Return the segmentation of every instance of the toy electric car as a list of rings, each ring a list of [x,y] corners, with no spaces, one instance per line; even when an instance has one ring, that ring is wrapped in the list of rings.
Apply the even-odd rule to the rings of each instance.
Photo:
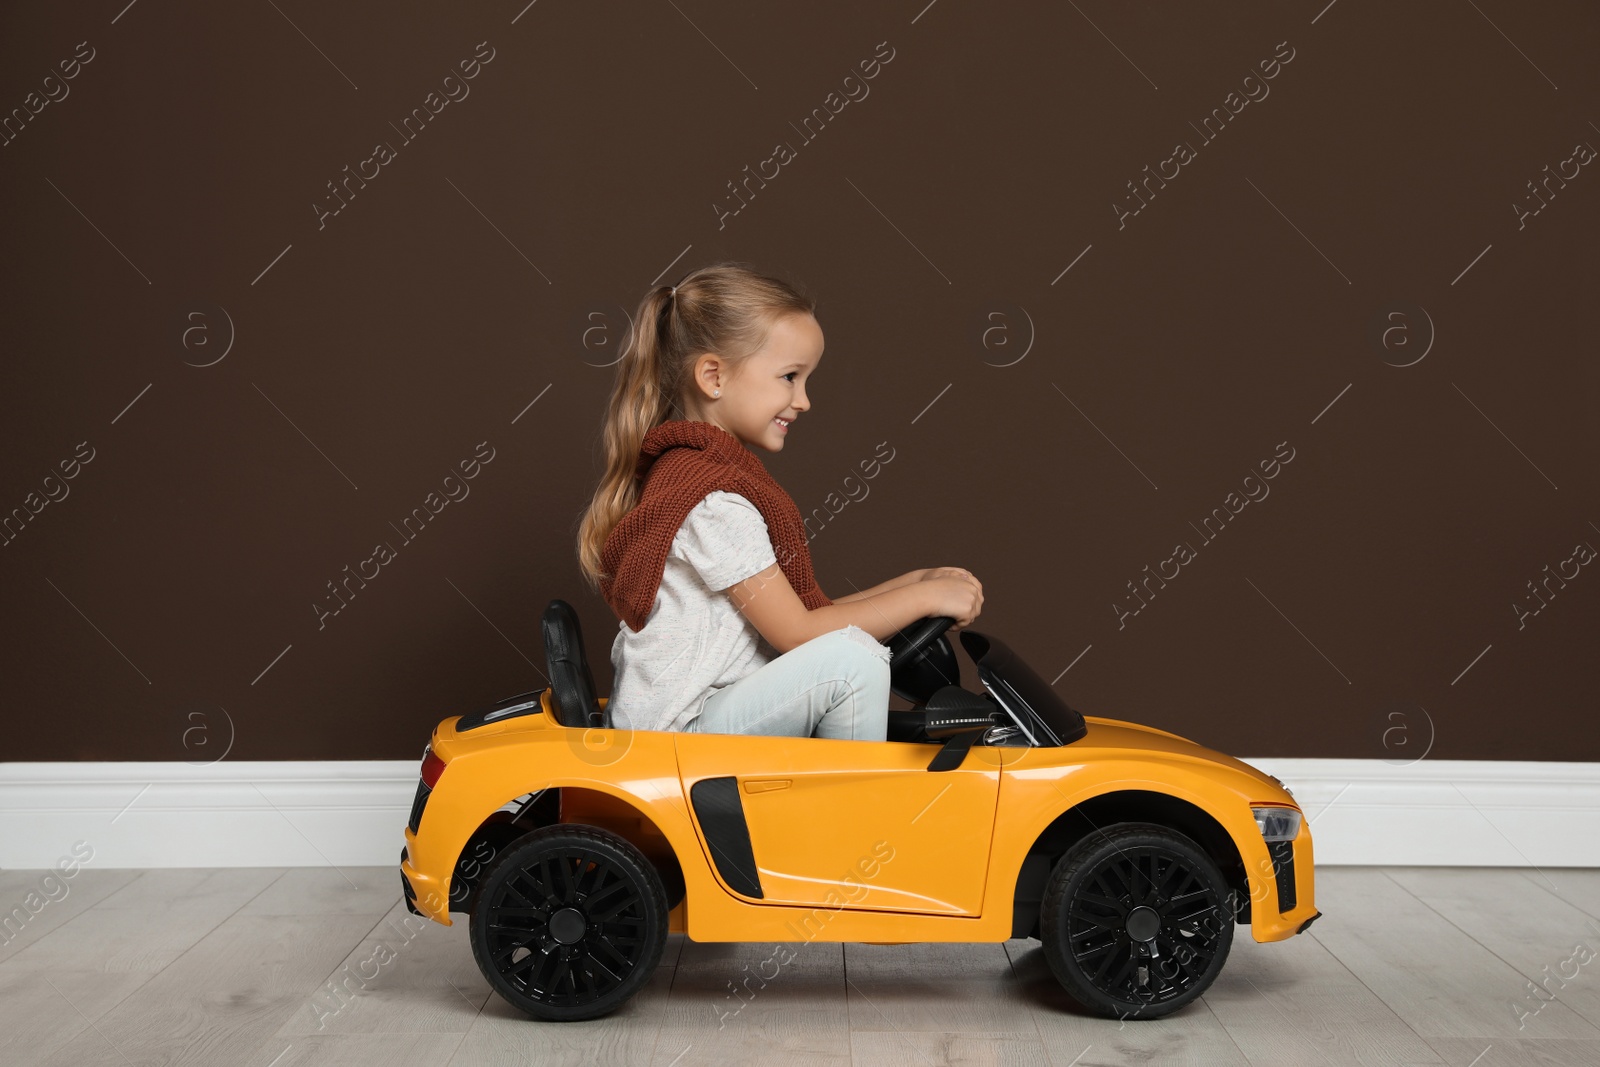
[[[646,983],[672,930],[703,942],[986,942],[1037,937],[1053,974],[1072,997],[1100,1015],[1147,1020],[1167,1015],[1201,995],[1223,967],[1237,922],[1261,942],[1286,940],[1314,922],[1312,836],[1292,795],[1276,778],[1169,732],[1076,712],[1000,640],[969,629],[958,632],[985,692],[963,690],[946,617],[923,619],[890,638],[892,690],[914,707],[890,712],[888,741],[867,741],[614,729],[588,669],[576,613],[565,601],[553,600],[541,619],[550,685],[439,723],[426,747],[399,867],[410,911],[451,926],[450,912],[466,913],[473,954],[490,985],[509,1002],[538,1020],[576,1020],[610,1013]]]

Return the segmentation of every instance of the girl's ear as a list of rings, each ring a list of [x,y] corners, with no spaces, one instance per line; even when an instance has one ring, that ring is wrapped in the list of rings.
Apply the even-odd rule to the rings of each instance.
[[[709,398],[718,394],[723,384],[724,368],[719,356],[713,353],[704,353],[695,360],[693,377],[695,387],[702,396]]]

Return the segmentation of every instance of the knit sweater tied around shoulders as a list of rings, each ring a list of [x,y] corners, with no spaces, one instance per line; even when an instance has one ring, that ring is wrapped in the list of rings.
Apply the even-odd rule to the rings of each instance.
[[[798,507],[748,447],[729,431],[698,420],[672,420],[653,427],[643,439],[635,477],[644,479],[638,501],[610,533],[602,547],[601,565],[609,576],[601,580],[601,592],[620,619],[636,632],[642,629],[654,604],[672,542],[690,511],[715,489],[743,495],[757,507],[767,525],[776,559],[794,591],[810,611],[832,603],[815,581],[807,535]]]

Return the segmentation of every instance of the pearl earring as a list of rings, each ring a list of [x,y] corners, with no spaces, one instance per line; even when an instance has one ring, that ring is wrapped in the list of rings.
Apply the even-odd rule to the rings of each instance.
[[[720,396],[720,389],[716,389],[713,394],[715,398]]]

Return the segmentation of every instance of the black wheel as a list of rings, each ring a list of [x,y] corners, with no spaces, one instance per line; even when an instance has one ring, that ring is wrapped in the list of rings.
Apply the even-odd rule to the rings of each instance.
[[[1142,823],[1120,823],[1098,830],[1069,849],[1053,867],[1041,906],[1040,929],[1044,954],[1055,977],[1072,997],[1097,1014],[1121,1018],[1150,1019],[1168,1015],[1200,995],[1220,972],[1232,943],[1234,919],[1229,885],[1210,857],[1190,839],[1165,827]]]
[[[537,829],[508,846],[485,878],[468,924],[475,962],[490,983],[507,1001],[538,1019],[561,1021],[587,1019],[610,1013],[643,986],[658,965],[667,937],[667,902],[659,873],[636,847],[621,836],[601,828],[561,824]]]

